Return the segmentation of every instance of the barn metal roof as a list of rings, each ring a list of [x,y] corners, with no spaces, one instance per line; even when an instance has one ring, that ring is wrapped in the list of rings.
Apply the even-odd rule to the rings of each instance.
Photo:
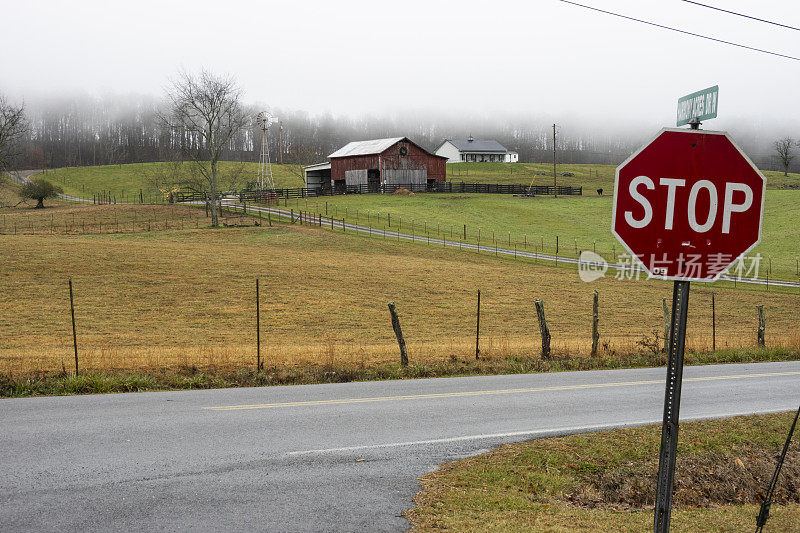
[[[449,139],[445,142],[449,142],[452,144],[461,152],[476,152],[485,153],[489,152],[500,153],[508,153],[507,149],[498,142],[494,140],[481,140],[475,139],[471,140],[467,139]]]
[[[329,162],[323,162],[325,163],[320,163],[303,167],[304,171],[326,170],[331,168],[331,163]]]
[[[406,138],[400,137],[398,138],[389,138],[350,142],[346,145],[328,156],[330,158],[352,156],[380,154],[381,153],[396,143]]]

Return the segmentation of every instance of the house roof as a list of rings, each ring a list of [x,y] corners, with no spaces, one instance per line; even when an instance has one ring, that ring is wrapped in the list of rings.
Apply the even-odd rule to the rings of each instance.
[[[391,138],[368,140],[351,142],[328,156],[330,158],[352,156],[380,154],[393,145],[398,142],[405,139],[405,137]]]
[[[507,149],[498,142],[494,140],[464,139],[449,139],[444,142],[449,142],[455,146],[460,152],[500,153],[508,153]]]

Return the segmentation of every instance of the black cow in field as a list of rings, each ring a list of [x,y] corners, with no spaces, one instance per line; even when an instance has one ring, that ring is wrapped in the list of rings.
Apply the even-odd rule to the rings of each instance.
[[[602,196],[603,192],[603,190],[604,189],[601,188],[597,189],[597,191],[598,195]]]

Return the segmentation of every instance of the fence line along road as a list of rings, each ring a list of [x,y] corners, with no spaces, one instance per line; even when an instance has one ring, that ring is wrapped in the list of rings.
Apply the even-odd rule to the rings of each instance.
[[[500,255],[579,265],[579,259],[563,257],[557,255],[491,246],[466,243],[458,241],[449,241],[440,238],[422,237],[390,230],[383,230],[339,221],[319,214],[316,220],[322,220],[324,224],[331,224],[332,219],[334,226],[361,233],[385,235],[397,239],[409,240],[413,242],[424,240],[426,243],[476,251],[491,252]],[[758,285],[794,288],[800,288],[800,282],[754,278],[738,278],[728,275],[721,275],[720,280],[725,281]],[[462,182],[453,187],[453,182],[446,182],[439,185],[451,185],[449,192],[462,192],[461,187],[495,187],[495,190],[482,192],[494,192],[502,194],[512,194],[508,192],[500,192],[517,186],[531,191],[531,187],[516,185],[471,184]],[[268,207],[248,206],[249,211],[268,213],[287,218],[292,216],[292,211]],[[608,263],[609,268],[619,271],[645,273],[641,266],[617,263]],[[227,206],[238,210],[244,207],[238,200],[223,197],[222,202]],[[26,175],[18,177],[12,176],[15,181],[23,183],[29,180],[29,176],[42,171],[20,171]],[[390,186],[396,188],[416,187],[427,192],[446,192],[429,189],[427,185],[409,185]],[[194,198],[187,194],[179,200],[185,203],[203,203],[203,198]],[[559,194],[581,195],[581,187],[558,187],[558,189],[569,189],[573,192],[559,192]],[[79,202],[91,202],[93,201],[60,193],[61,199]],[[553,194],[551,186],[533,186],[534,194],[545,194],[536,191],[543,189],[550,190],[546,194]],[[299,189],[277,189],[282,191],[301,190]],[[245,199],[253,199],[245,197],[239,196]],[[317,191],[317,189],[304,189]]]
[[[554,195],[571,196],[582,196],[582,187],[542,185],[505,184],[470,183],[450,181],[418,184],[409,183],[405,184],[372,184],[350,185],[344,187],[328,188],[286,188],[249,191],[245,190],[236,192],[236,196],[241,200],[266,202],[276,198],[283,199],[371,193],[391,194],[396,191],[404,189],[410,192],[419,193],[470,193],[528,195],[550,196]],[[174,201],[179,202],[188,202],[205,200],[205,194],[189,191],[179,191],[174,194]]]
[[[342,227],[346,230],[362,233],[384,235],[391,238],[408,240],[414,242],[423,240],[427,243],[468,250],[490,252],[500,255],[547,261],[556,263],[579,264],[579,259],[543,253],[466,243],[458,241],[448,241],[444,239],[418,236],[385,229],[381,230],[367,226],[363,226],[350,223],[343,223],[330,217],[318,215],[316,220],[322,220],[324,224],[331,224],[332,220],[335,227]],[[795,288],[800,287],[800,282],[746,278],[738,279],[728,275],[723,275],[719,280],[759,285]],[[288,219],[293,213],[289,210],[255,206],[250,205],[248,209],[254,212],[271,213]],[[630,265],[618,263],[608,263],[608,267],[620,271],[645,273],[644,269],[637,265]],[[227,206],[238,210],[244,208],[237,199],[232,199],[223,197],[222,202]],[[93,202],[91,200],[64,194],[59,194],[61,199],[79,202]],[[27,174],[19,178],[12,176],[15,181],[22,183],[28,181],[29,176],[42,171],[21,171]],[[181,201],[186,203],[199,204],[204,203],[203,198],[191,198],[187,195]],[[466,184],[462,182],[449,192],[461,192],[460,186],[489,186],[485,184]],[[559,189],[571,189],[576,192],[558,194],[581,194],[581,188],[569,187],[559,187]],[[533,186],[534,191],[538,188],[548,189],[552,192],[546,194],[552,194],[553,186]],[[520,185],[502,186],[503,187],[520,187],[529,188]],[[443,185],[452,185],[452,182],[447,182]],[[395,188],[405,188],[399,185]]]
[[[578,265],[580,259],[524,250],[504,248],[495,245],[491,246],[468,243],[427,236],[421,236],[399,232],[393,230],[381,229],[349,223],[343,220],[321,215],[314,215],[313,222],[317,223],[321,220],[324,227],[333,224],[334,228],[366,234],[423,243],[482,252],[490,252],[499,255],[562,263]],[[800,282],[776,280],[768,280],[757,278],[738,278],[728,275],[723,275],[719,280],[748,284],[794,288],[800,288]],[[266,213],[286,218],[296,217],[292,220],[300,220],[300,212],[285,209],[247,205],[247,211]],[[646,273],[645,269],[638,265],[608,262],[608,267],[617,271]],[[235,199],[223,199],[223,206],[243,211],[244,206]],[[312,222],[312,218],[303,214],[303,221]]]

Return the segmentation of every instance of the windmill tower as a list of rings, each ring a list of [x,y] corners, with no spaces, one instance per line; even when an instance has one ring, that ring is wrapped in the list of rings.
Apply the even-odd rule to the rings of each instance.
[[[258,126],[262,131],[262,140],[260,158],[257,178],[257,182],[260,189],[275,189],[271,165],[268,143],[268,131],[270,126],[276,122],[276,119],[270,112],[264,111],[258,114],[256,118],[256,122]]]

